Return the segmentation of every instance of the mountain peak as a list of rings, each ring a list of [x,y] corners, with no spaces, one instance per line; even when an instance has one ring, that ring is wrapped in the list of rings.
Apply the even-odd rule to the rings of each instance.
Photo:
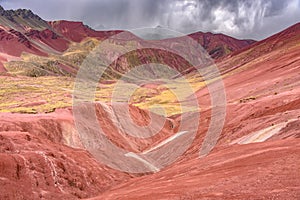
[[[29,19],[29,18],[38,20],[42,20],[39,16],[35,14],[29,9],[23,9],[11,10],[13,9],[9,10],[5,10],[1,5],[0,8],[0,14],[1,16],[5,16],[8,19],[12,21],[14,21],[14,17],[20,17],[24,19]]]
[[[17,30],[22,33],[26,31],[27,28],[35,29],[39,30],[43,30],[49,27],[48,23],[28,9],[6,10],[2,7],[0,9],[0,25],[11,28]]]
[[[22,18],[35,17],[38,16],[34,14],[31,10],[27,9],[19,9],[15,10],[15,13],[18,15],[24,17]]]

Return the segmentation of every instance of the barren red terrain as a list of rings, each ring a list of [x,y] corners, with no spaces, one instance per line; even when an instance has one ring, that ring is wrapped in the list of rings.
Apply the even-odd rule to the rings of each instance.
[[[288,52],[289,42],[285,43],[285,49],[281,48],[274,51],[272,46],[276,41],[280,41],[281,33],[245,51],[244,53],[260,51],[260,45],[271,48],[268,52],[267,59],[260,59],[253,63],[248,63],[247,69],[224,78],[227,98],[227,108],[225,125],[216,147],[207,157],[198,159],[198,153],[207,129],[210,116],[208,108],[201,112],[201,119],[200,128],[193,144],[179,160],[171,166],[158,173],[131,180],[117,186],[94,199],[220,199],[300,199],[300,172],[299,168],[300,152],[300,101],[299,97],[300,91],[299,73],[300,61],[300,50],[299,45]],[[200,104],[205,109],[209,103],[209,92],[204,89],[197,92]],[[294,36],[299,38],[298,34],[292,32]],[[235,59],[244,59],[242,56]],[[291,30],[296,30],[294,25]],[[233,62],[226,60],[222,62]],[[294,38],[290,40],[295,42]]]
[[[9,21],[8,14],[0,9],[0,62],[0,71],[4,90],[0,90],[0,106],[6,108],[0,111],[0,199],[115,199],[267,199],[276,199],[299,200],[300,194],[300,23],[295,25],[262,41],[238,40],[225,35],[196,33],[190,36],[201,44],[215,60],[217,66],[220,71],[226,95],[226,114],[224,126],[211,152],[207,156],[199,155],[208,130],[216,128],[217,124],[209,125],[213,118],[221,113],[213,113],[214,108],[218,107],[211,102],[211,95],[208,84],[214,84],[215,79],[205,82],[195,75],[195,71],[188,71],[185,75],[196,87],[195,96],[200,109],[165,116],[148,109],[141,108],[141,103],[152,102],[167,106],[170,96],[165,95],[164,82],[159,80],[141,84],[142,90],[137,104],[119,101],[110,103],[99,100],[91,105],[85,102],[74,107],[63,99],[77,99],[72,90],[74,79],[58,76],[53,76],[46,89],[42,90],[44,80],[37,77],[26,77],[10,72],[14,63],[21,60],[25,63],[22,69],[32,62],[34,66],[41,60],[49,58],[51,62],[58,63],[57,71],[64,69],[77,73],[76,63],[87,54],[78,54],[96,44],[121,31],[95,31],[79,22],[60,21],[54,22],[45,22],[30,12],[21,10],[19,17],[25,14],[30,16],[27,25],[15,25],[17,20]],[[117,80],[105,80],[102,84],[99,95],[103,98]],[[171,163],[167,163],[181,148],[190,142],[188,148]],[[98,141],[100,126],[108,142]],[[144,127],[143,132],[147,137],[141,138],[134,137],[135,133],[140,132],[139,127]],[[194,139],[187,134],[193,131],[199,122]],[[192,95],[184,98],[185,103],[193,102]],[[92,150],[88,148],[88,142],[99,145]],[[86,136],[81,134],[78,127],[88,131]],[[181,69],[180,63],[176,62],[173,68]],[[127,154],[115,151],[122,148]],[[40,25],[35,29],[31,20],[35,23]],[[79,122],[75,114],[80,113]],[[139,53],[146,58],[146,52]],[[5,83],[11,82],[10,89]],[[16,29],[8,29],[8,24]],[[166,163],[155,162],[161,159]],[[175,101],[169,106],[175,107]],[[95,128],[94,117],[98,126]],[[16,102],[10,102],[12,97]],[[125,163],[124,156],[128,158]],[[18,110],[21,106],[24,110]],[[167,153],[157,154],[163,151]]]

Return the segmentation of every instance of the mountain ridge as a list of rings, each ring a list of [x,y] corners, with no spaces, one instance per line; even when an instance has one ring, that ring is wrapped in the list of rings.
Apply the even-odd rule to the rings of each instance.
[[[41,18],[30,10],[25,9],[11,10],[5,10],[1,6],[0,11],[0,28],[2,36],[0,39],[0,46],[4,47],[0,49],[0,53],[6,54],[10,56],[22,57],[23,53],[28,53],[39,56],[46,56],[53,54],[57,54],[61,55],[70,48],[72,43],[80,43],[89,38],[94,38],[101,41],[113,35],[123,32],[122,30],[97,31],[79,21],[69,21],[65,20],[51,21],[46,21]],[[247,40],[239,40],[226,35],[198,32],[193,34],[187,35],[194,39],[202,45],[214,59],[220,59],[226,55],[233,52],[246,47],[255,41]],[[0,72],[8,71],[5,66],[9,59],[4,58],[0,60],[1,64]],[[7,43],[8,39],[10,41],[10,47]],[[12,48],[11,46],[16,46],[19,48]],[[41,65],[38,62],[37,65]]]

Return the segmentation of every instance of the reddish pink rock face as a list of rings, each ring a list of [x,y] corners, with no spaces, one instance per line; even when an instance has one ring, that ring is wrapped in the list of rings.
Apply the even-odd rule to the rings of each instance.
[[[0,133],[0,145],[1,143],[0,153],[1,157],[0,162],[0,167],[1,199],[37,199],[41,198],[48,199],[71,199],[84,198],[94,196],[106,190],[113,185],[129,179],[129,175],[108,168],[95,161],[86,151],[78,149],[73,149],[63,145],[54,143],[49,140],[41,138],[26,132],[20,132],[6,131]]]

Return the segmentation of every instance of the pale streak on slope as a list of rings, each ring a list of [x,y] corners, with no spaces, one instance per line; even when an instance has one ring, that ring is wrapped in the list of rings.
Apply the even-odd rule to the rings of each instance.
[[[58,181],[58,174],[54,165],[53,161],[49,158],[48,157],[45,152],[41,151],[37,151],[34,153],[36,153],[44,158],[46,165],[47,163],[51,171],[53,180],[54,182],[55,187],[59,187],[57,188],[62,192],[64,192],[60,185]]]
[[[283,128],[289,123],[298,120],[296,119],[292,119],[285,122],[280,123],[255,132],[251,134],[244,136],[230,143],[231,144],[247,144],[252,143],[263,142],[275,135]]]
[[[187,133],[189,132],[187,131],[181,131],[161,142],[155,146],[143,152],[142,153],[142,154],[146,154],[154,150],[159,148],[168,143],[181,136],[186,134]]]
[[[149,169],[155,172],[159,172],[157,171],[161,170],[146,160],[142,158],[138,155],[132,152],[129,152],[125,154],[126,157],[130,157],[135,158],[135,159],[140,161],[146,165]]]
[[[175,139],[189,132],[187,131],[181,131],[161,142],[155,146],[141,153],[141,155],[144,155],[150,152],[163,146],[168,143],[172,142]],[[131,157],[136,159],[140,161],[146,165],[147,167],[153,171],[157,172],[161,170],[155,166],[151,163],[143,158],[139,155],[132,152],[129,152],[124,155],[127,157]]]

